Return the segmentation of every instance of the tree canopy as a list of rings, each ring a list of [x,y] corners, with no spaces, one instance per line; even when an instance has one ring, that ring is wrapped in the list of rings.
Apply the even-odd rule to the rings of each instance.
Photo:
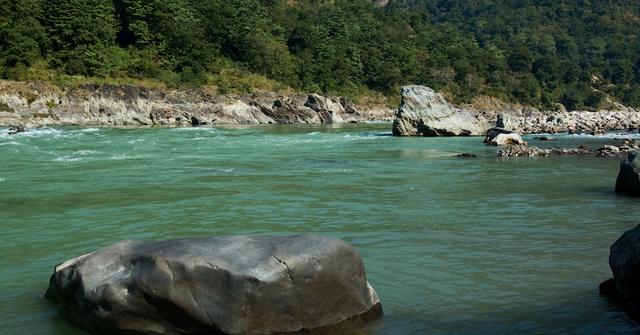
[[[104,78],[122,77],[158,80],[173,86],[216,84],[215,78],[229,72],[262,76],[299,90],[356,96],[372,92],[395,95],[400,85],[423,84],[444,92],[456,102],[468,102],[480,94],[545,108],[555,108],[560,102],[570,109],[591,109],[602,107],[606,94],[627,105],[640,106],[640,2],[628,0],[391,0],[384,7],[367,0],[0,0],[0,78],[27,80],[35,67],[59,74]]]

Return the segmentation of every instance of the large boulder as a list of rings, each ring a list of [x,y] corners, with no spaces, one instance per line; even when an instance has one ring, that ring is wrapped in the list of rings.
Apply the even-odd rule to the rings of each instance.
[[[340,240],[310,235],[298,235],[289,237],[241,236],[221,238],[199,238],[164,241],[123,241],[90,254],[64,262],[55,268],[46,296],[59,303],[62,314],[75,324],[96,334],[209,334],[338,333],[349,332],[382,315],[382,309],[376,293],[366,280],[362,260],[349,245]]]
[[[316,112],[317,112],[322,122],[327,124],[344,122],[342,116],[345,112],[344,107],[338,102],[333,101],[332,99],[327,97],[321,96],[317,94],[310,94],[305,102],[304,106],[310,108]]]
[[[635,228],[624,233],[611,247],[609,259],[609,264],[613,274],[613,278],[604,282],[600,285],[600,292],[609,296],[617,301],[629,317],[636,321],[640,321],[640,226]]]
[[[640,160],[637,159],[637,152],[630,152],[625,160],[622,161],[620,165],[620,170],[616,182],[615,189],[616,193],[640,196]]]
[[[488,130],[484,140],[484,143],[488,145],[502,146],[509,145],[527,145],[527,144],[518,133],[501,128],[496,127]]]
[[[393,125],[393,134],[397,136],[475,136],[484,135],[491,125],[485,118],[478,114],[467,110],[457,108],[448,103],[441,94],[437,93],[430,88],[422,86],[413,85],[401,87],[401,94],[402,100]]]

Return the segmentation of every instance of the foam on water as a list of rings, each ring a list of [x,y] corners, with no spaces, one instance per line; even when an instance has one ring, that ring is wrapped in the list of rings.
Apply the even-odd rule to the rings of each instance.
[[[34,137],[51,136],[58,137],[64,135],[64,131],[60,129],[50,128],[38,128],[36,129],[28,129],[26,132],[17,134],[15,135],[18,136]]]
[[[83,156],[86,156],[96,154],[100,152],[93,150],[78,150],[80,151],[76,151],[75,154]]]
[[[126,154],[117,154],[110,157],[111,160],[124,160],[132,158]]]
[[[598,134],[594,135],[590,134],[569,134],[564,136],[574,138],[583,138],[606,139],[640,139],[640,133],[617,132],[610,132],[603,134]]]
[[[23,144],[18,142],[12,141],[8,142],[0,143],[0,146],[11,145],[23,145]]]
[[[67,155],[63,155],[55,158],[54,161],[59,162],[73,162],[80,161],[84,158],[79,157],[75,157]]]

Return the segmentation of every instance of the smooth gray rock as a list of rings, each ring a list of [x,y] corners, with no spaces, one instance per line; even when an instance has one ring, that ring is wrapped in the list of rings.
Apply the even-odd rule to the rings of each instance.
[[[607,280],[600,285],[600,292],[616,300],[621,306],[629,317],[636,321],[640,321],[640,226],[626,232],[611,246],[609,260],[609,264],[613,274],[613,280]]]
[[[165,241],[123,241],[90,254],[70,260],[56,267],[46,296],[58,302],[63,315],[79,326],[97,334],[205,334],[348,333],[381,316],[382,308],[376,293],[366,280],[362,260],[349,245],[340,240],[310,235],[298,235],[289,237],[241,236],[218,238],[200,238]]]
[[[622,161],[620,165],[620,170],[616,182],[615,189],[616,193],[629,195],[640,196],[640,160],[637,159],[637,152],[630,152],[625,160]]]
[[[430,88],[416,85],[401,87],[401,94],[402,100],[393,125],[393,134],[397,136],[469,136],[484,135],[490,127],[490,123],[483,117],[477,113],[455,107],[448,103],[441,94],[437,93]]]

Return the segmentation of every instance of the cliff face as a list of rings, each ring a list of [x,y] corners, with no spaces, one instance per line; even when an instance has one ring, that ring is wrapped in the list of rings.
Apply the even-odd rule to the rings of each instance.
[[[255,95],[236,96],[211,94],[199,89],[189,90],[164,90],[104,85],[96,86],[88,85],[75,88],[61,89],[40,83],[21,83],[2,81],[0,85],[0,126],[19,125],[37,126],[44,125],[100,125],[123,126],[155,125],[164,126],[224,124],[348,123],[353,122],[386,121],[393,119],[394,111],[383,106],[369,107],[365,108],[357,106],[345,98],[324,97],[316,94],[306,95],[296,94],[287,96],[270,93]]]

